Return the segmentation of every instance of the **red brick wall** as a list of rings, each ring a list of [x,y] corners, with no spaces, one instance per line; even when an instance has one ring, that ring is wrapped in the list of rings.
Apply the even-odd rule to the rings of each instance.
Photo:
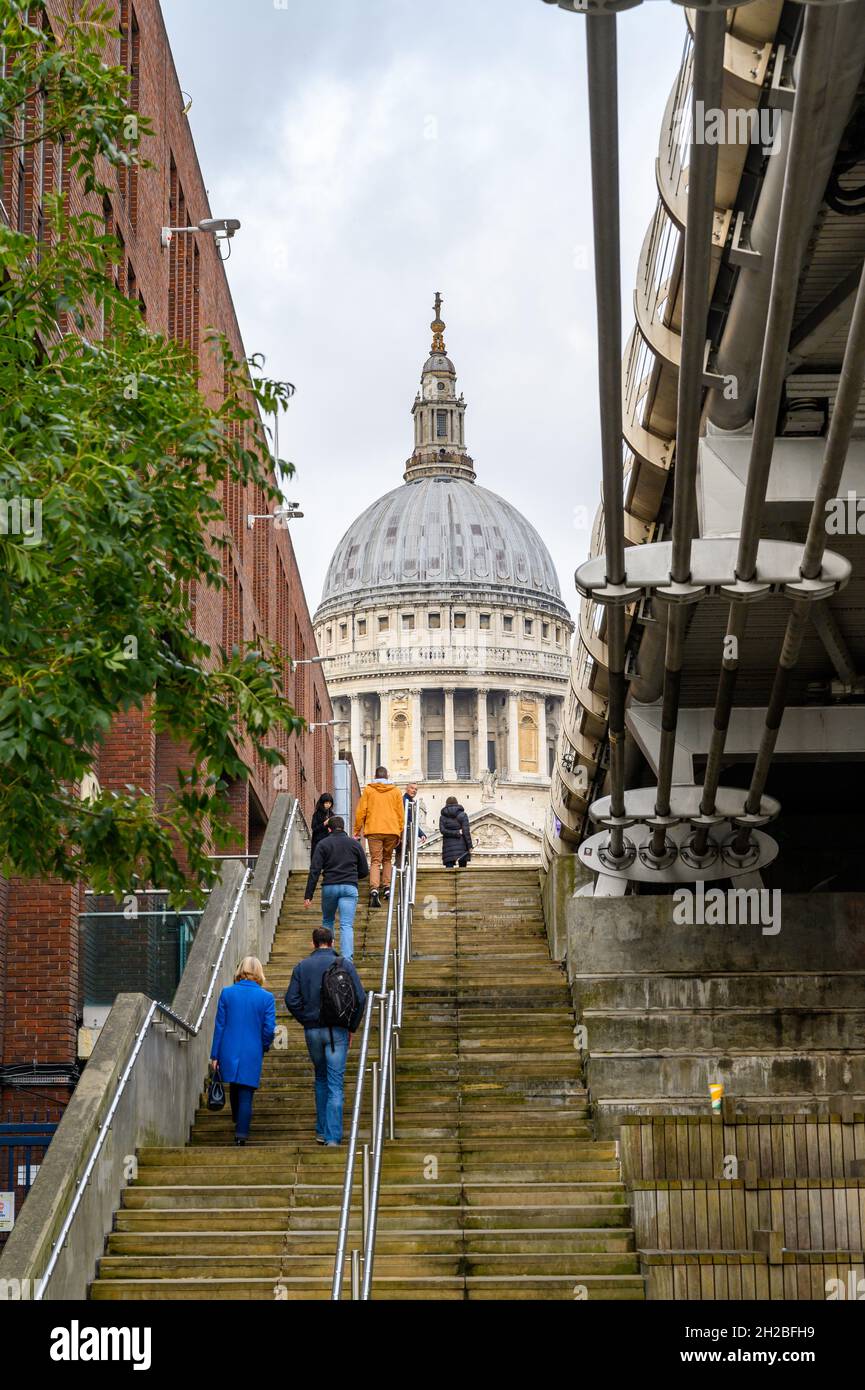
[[[140,297],[148,325],[186,343],[198,356],[201,390],[216,404],[224,388],[222,367],[203,341],[209,327],[226,333],[238,358],[246,355],[223,267],[211,235],[176,236],[168,250],[160,247],[162,225],[193,225],[211,215],[158,0],[116,0],[116,12],[125,34],[114,42],[106,59],[137,67],[132,100],[151,121],[156,133],[143,142],[142,153],[153,167],[115,177],[105,222],[121,239],[125,254],[116,278],[126,292]],[[78,989],[78,889],[14,881],[5,913],[0,895],[0,1057],[5,1064],[34,1060],[69,1064],[75,1060]],[[246,528],[246,514],[268,511],[259,489],[230,484],[222,501],[232,530],[223,570],[230,582],[222,593],[203,586],[193,597],[195,632],[213,648],[243,640],[270,639],[295,658],[317,654],[312,624],[288,531],[266,521]],[[237,830],[236,850],[249,850],[250,795],[256,808],[252,828],[253,848],[261,840],[261,815],[268,816],[280,789],[298,795],[308,824],[319,791],[330,787],[334,744],[330,727],[280,741],[288,763],[280,777],[244,748],[241,752],[251,770],[250,783],[232,788],[232,820]],[[155,737],[144,710],[120,715],[99,754],[95,772],[106,789],[133,783],[159,798],[172,786],[183,755],[165,736]],[[287,693],[307,720],[333,718],[321,668],[312,665],[286,677]],[[30,146],[24,160],[23,226],[35,230],[39,224],[39,147]],[[18,225],[17,152],[6,149],[2,196],[11,225]],[[51,188],[56,177],[56,149],[46,144],[43,183]],[[70,185],[67,170],[62,183],[74,210],[88,205],[79,188]],[[66,0],[49,0],[50,16],[62,14]],[[11,1096],[0,1092],[0,1117],[6,1112]],[[34,96],[28,115],[31,132],[36,112]]]

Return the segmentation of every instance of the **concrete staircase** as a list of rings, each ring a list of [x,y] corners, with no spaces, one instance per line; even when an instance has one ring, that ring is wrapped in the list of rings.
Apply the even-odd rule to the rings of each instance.
[[[548,957],[536,871],[472,868],[462,871],[420,870],[397,1078],[397,1138],[385,1146],[373,1293],[376,1299],[642,1299],[644,1295],[615,1145],[591,1140],[566,976]],[[230,1115],[199,1110],[187,1148],[141,1150],[137,1178],[126,1190],[90,1293],[93,1299],[325,1299],[329,1296],[346,1147],[326,1150],[315,1144],[312,1075],[301,1030],[288,1018],[282,1000],[292,966],[307,950],[317,913],[302,910],[302,881],[291,879],[267,972],[282,1030],[267,1057],[248,1147],[234,1148]],[[364,904],[355,923],[355,962],[368,989],[379,981],[386,911],[369,912]],[[348,1249],[360,1244],[359,1186],[356,1182]],[[350,1053],[346,1092],[346,1131],[356,1070],[357,1042]]]

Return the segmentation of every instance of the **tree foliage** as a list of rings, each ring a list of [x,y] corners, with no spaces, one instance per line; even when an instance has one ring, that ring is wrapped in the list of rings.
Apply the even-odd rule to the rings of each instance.
[[[0,866],[5,873],[83,880],[98,891],[125,892],[137,884],[166,886],[178,898],[214,879],[208,848],[228,842],[228,783],[248,774],[239,750],[250,747],[269,765],[283,761],[273,738],[280,727],[294,733],[303,724],[281,693],[282,652],[257,649],[212,650],[194,635],[190,599],[197,586],[222,587],[224,518],[219,497],[225,481],[255,484],[271,502],[280,498],[261,417],[287,404],[292,386],[267,380],[255,362],[237,360],[224,336],[211,335],[203,350],[218,354],[227,389],[220,405],[209,404],[198,390],[196,365],[182,346],[147,329],[137,305],[125,298],[106,269],[119,250],[94,213],[70,210],[57,192],[45,198],[46,236],[39,241],[0,222]],[[0,0],[0,38],[6,47],[6,76],[0,79],[0,139],[15,147],[15,112],[38,93],[42,124],[29,138],[64,139],[64,160],[74,179],[98,201],[118,168],[135,160],[148,122],[138,117],[138,139],[130,139],[126,74],[103,60],[115,14],[111,6],[70,4],[68,18],[53,31],[40,4]],[[99,747],[119,713],[143,709],[155,728],[188,749],[187,765],[158,801],[137,785],[81,796]]]

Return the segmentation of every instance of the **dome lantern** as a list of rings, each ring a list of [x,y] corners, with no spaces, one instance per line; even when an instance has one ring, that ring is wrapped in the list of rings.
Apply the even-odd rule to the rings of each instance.
[[[409,483],[421,477],[459,477],[474,483],[476,476],[471,458],[467,453],[464,436],[464,417],[466,406],[464,397],[456,395],[456,374],[453,364],[447,355],[444,339],[445,324],[441,316],[442,296],[438,291],[435,296],[434,317],[430,327],[433,334],[429,357],[423,367],[420,388],[412,408],[414,423],[414,450],[406,465],[404,480]]]

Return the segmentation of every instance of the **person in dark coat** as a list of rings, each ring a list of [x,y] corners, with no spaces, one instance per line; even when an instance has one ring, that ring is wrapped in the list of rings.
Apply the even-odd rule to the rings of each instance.
[[[319,797],[312,815],[311,830],[311,852],[314,853],[317,844],[328,835],[328,822],[333,812],[333,798],[330,793],[326,792]]]
[[[454,796],[449,796],[440,814],[439,829],[442,836],[442,860],[445,867],[464,868],[469,862],[473,845],[468,817],[464,809]]]
[[[333,931],[323,926],[312,931],[313,951],[295,966],[285,996],[286,1005],[293,1018],[304,1028],[308,1053],[313,1064],[316,1116],[315,1139],[320,1144],[335,1148],[341,1143],[343,1128],[344,1076],[351,1034],[356,1031],[362,1018],[367,996],[353,963],[343,957],[341,964],[351,979],[355,998],[355,1011],[346,1028],[337,1026],[321,1026],[320,1013],[323,976],[338,960],[333,947]]]
[[[258,957],[247,956],[237,966],[234,984],[222,989],[218,1003],[211,1052],[211,1067],[218,1067],[221,1080],[229,1084],[231,1112],[235,1123],[235,1144],[244,1145],[249,1135],[254,1095],[260,1082],[264,1053],[268,1051],[275,1035],[275,998],[266,988],[263,968]]]

